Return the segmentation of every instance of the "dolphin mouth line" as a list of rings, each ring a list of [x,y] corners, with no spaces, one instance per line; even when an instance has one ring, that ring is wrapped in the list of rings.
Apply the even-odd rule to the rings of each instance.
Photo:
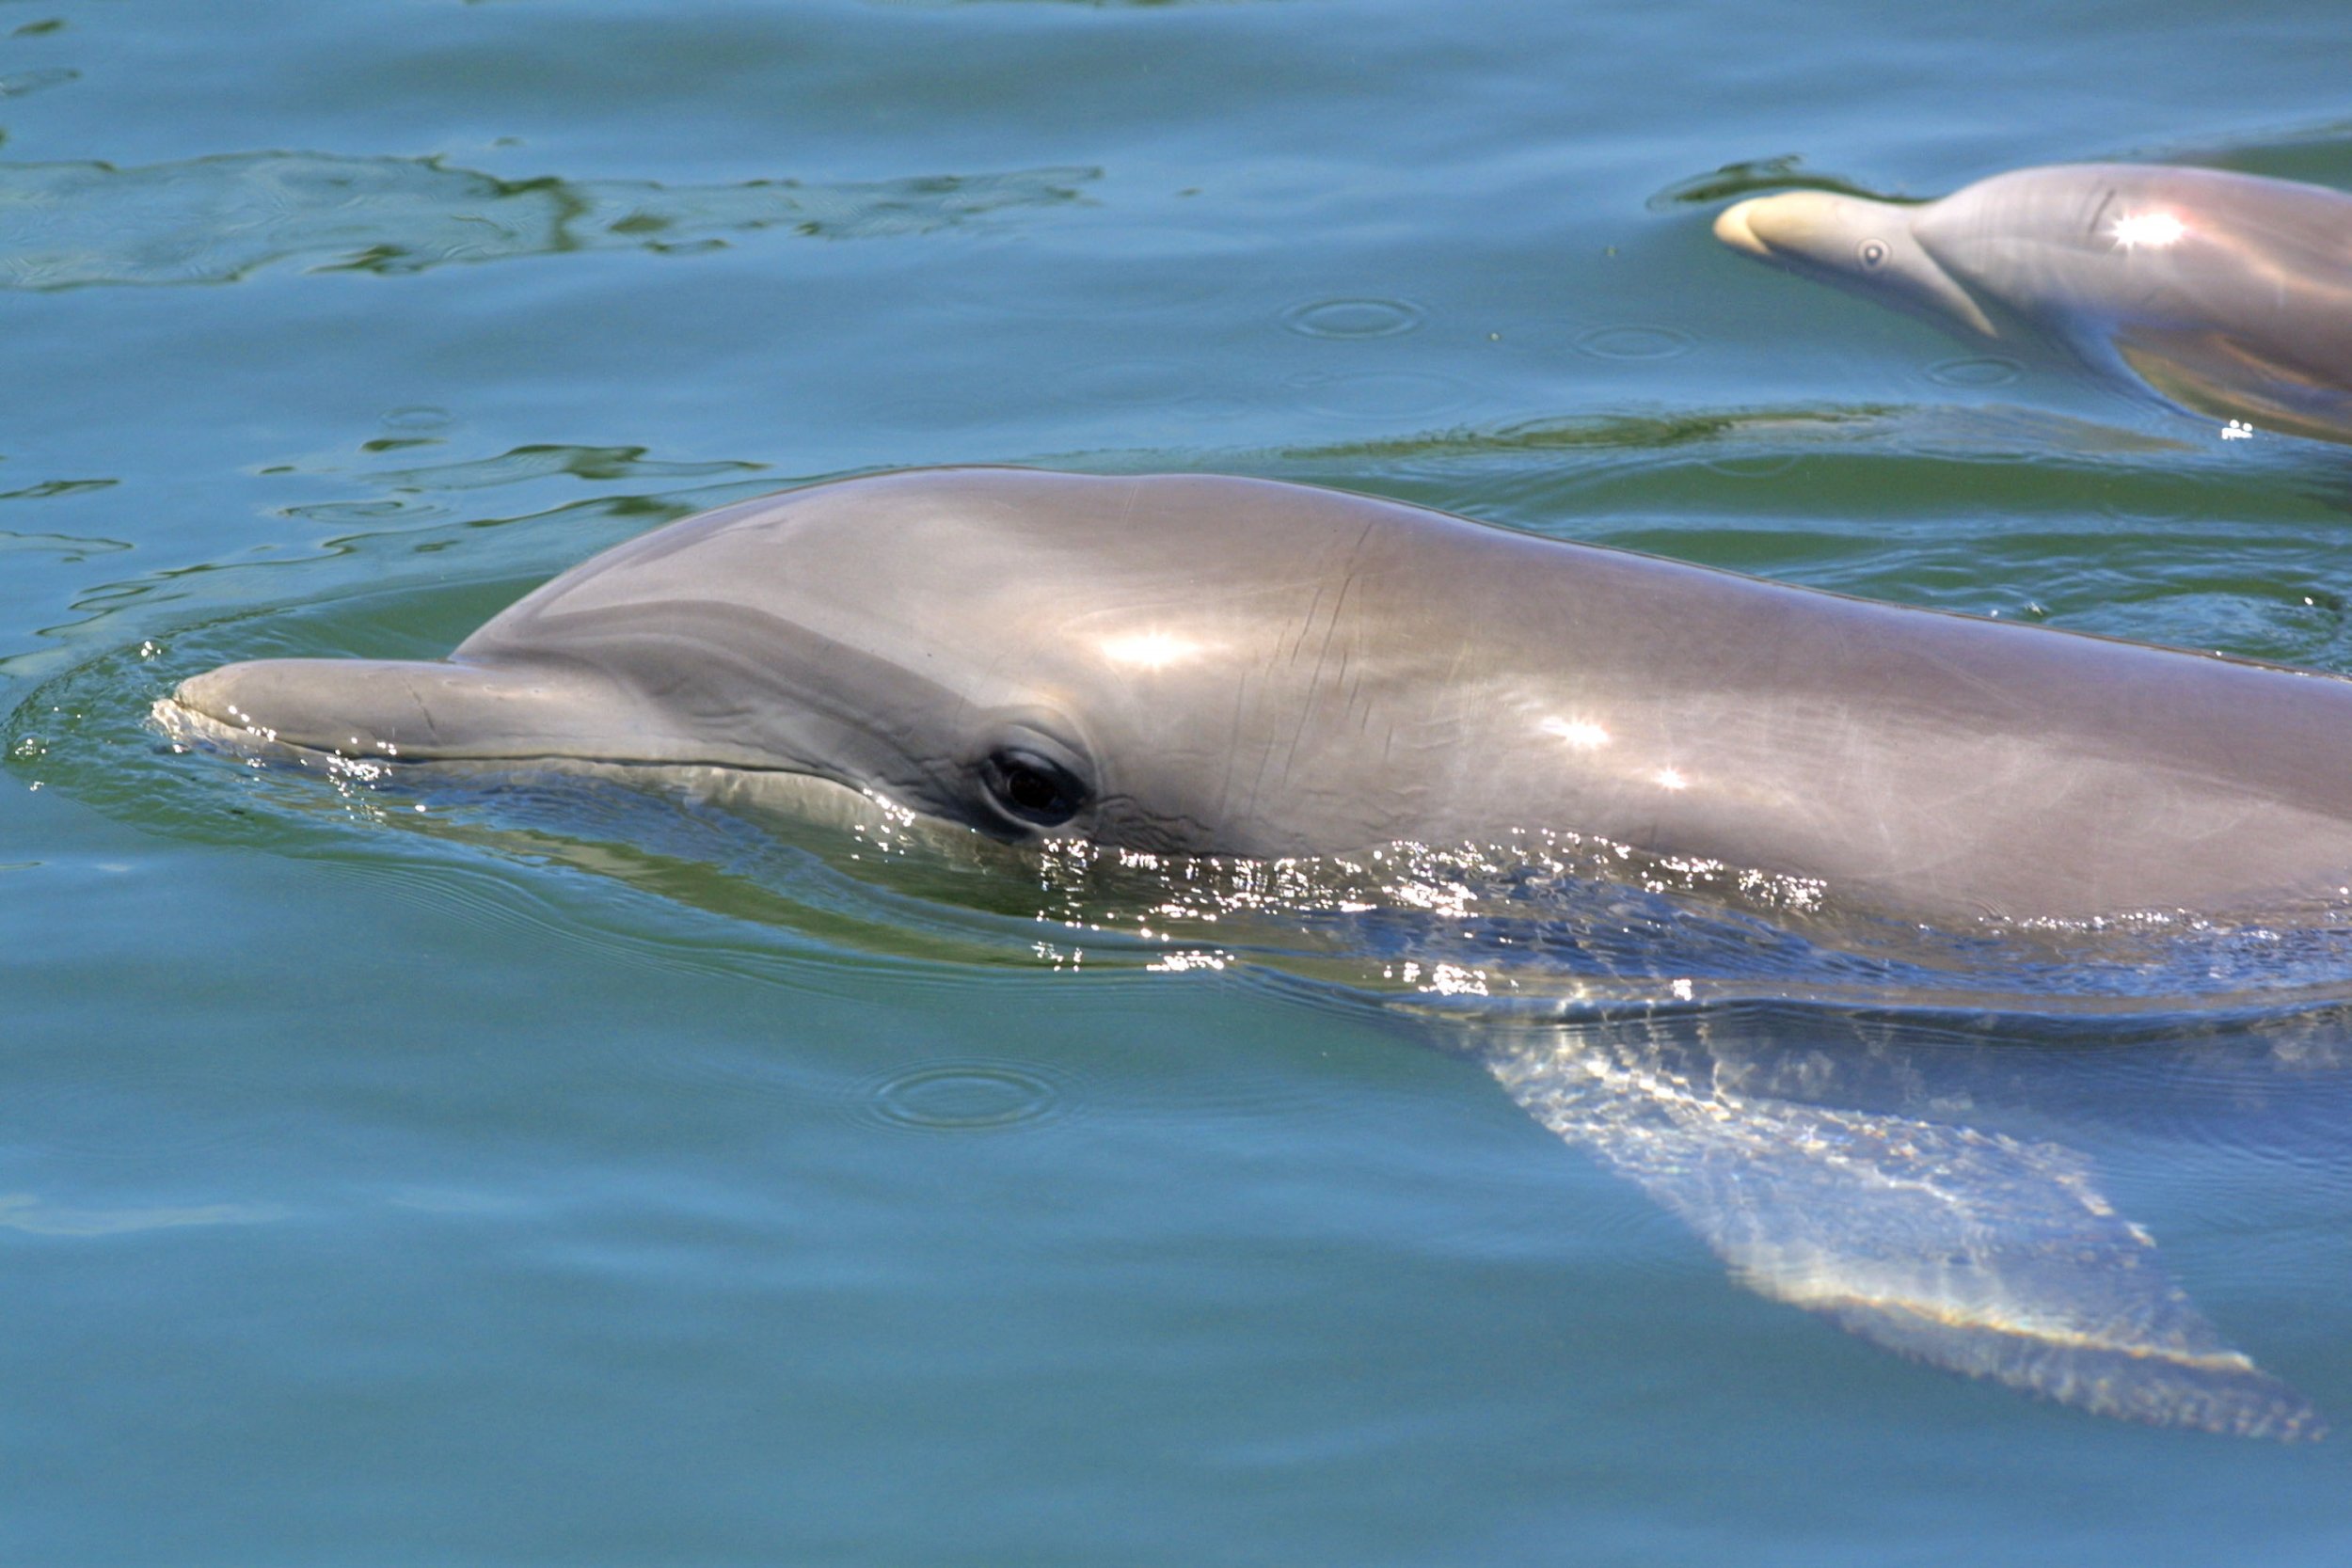
[[[857,786],[814,769],[707,759],[607,756],[581,752],[524,751],[462,755],[441,755],[402,750],[388,743],[378,752],[332,750],[285,739],[265,725],[225,720],[167,696],[154,700],[148,718],[171,744],[229,753],[255,762],[283,762],[364,778],[382,768],[490,768],[522,766],[657,772],[672,770],[806,780],[831,785],[872,801],[895,814],[907,809]]]
[[[779,818],[896,844],[908,843],[928,822],[957,837],[973,832],[966,826],[928,817],[869,789],[810,770],[713,762],[611,759],[563,753],[522,753],[480,757],[348,754],[286,741],[262,728],[225,721],[166,697],[151,705],[151,722],[175,749],[213,752],[258,768],[273,766],[326,774],[341,785],[386,783],[401,768],[437,776],[461,789],[468,781],[517,772],[571,779],[657,795],[676,796],[761,819]]]

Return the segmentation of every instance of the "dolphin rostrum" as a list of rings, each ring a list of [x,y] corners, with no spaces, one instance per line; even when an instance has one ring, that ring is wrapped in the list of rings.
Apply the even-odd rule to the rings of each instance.
[[[2326,439],[2352,442],[2352,195],[2303,183],[2194,167],[2086,163],[2025,169],[1982,180],[1941,199],[1915,205],[1804,189],[1739,201],[1717,214],[1713,231],[1730,246],[1993,338],[2009,338],[2018,325],[2057,338],[2097,369],[2132,371],[2174,403],[2222,419]]]
[[[1388,500],[1238,477],[1106,477],[973,467],[906,472],[814,485],[675,522],[564,573],[493,618],[443,660],[264,659],[193,675],[157,711],[167,730],[262,755],[531,768],[614,766],[749,782],[733,799],[870,799],[1010,842],[1076,838],[1136,851],[1262,858],[1343,854],[1396,843],[1490,844],[1549,830],[1806,882],[1845,905],[1966,928],[1979,917],[2065,922],[2136,911],[2260,911],[2338,898],[2352,879],[2352,682],[2270,666],[1844,597],[1622,551],[1537,538]],[[2310,1433],[2318,1418],[2198,1318],[2067,1152],[1908,1116],[1733,1092],[1703,1067],[1670,1072],[1627,1035],[1568,1048],[1497,1033],[1473,1053],[1537,1117],[1674,1207],[1754,1286],[1914,1354],[2107,1413],[2247,1433]]]

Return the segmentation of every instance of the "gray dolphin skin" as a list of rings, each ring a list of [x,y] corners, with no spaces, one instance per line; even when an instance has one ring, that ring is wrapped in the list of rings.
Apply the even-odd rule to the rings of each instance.
[[[1923,205],[1891,202],[1816,191],[1795,191],[1740,201],[1718,214],[1713,231],[1731,247],[1999,340],[2026,330],[2056,337],[2096,368],[2135,372],[2164,396],[2190,409],[2281,432],[2352,442],[2352,195],[2309,184],[2193,167],[2086,163],[2000,174]]]
[[[1101,477],[979,467],[914,471],[818,484],[673,523],[556,578],[485,625],[444,660],[271,659],[194,675],[157,709],[166,729],[264,755],[325,753],[385,764],[606,765],[774,782],[778,800],[868,799],[1011,841],[1076,837],[1130,848],[1265,858],[1355,851],[1399,841],[1480,844],[1548,828],[1820,883],[1835,897],[1919,921],[2282,908],[2352,882],[2352,683],[2261,665],[1843,597],[1607,548],[1548,541],[1398,502],[1270,482],[1207,476]],[[1782,1099],[1761,1071],[1739,1070],[1737,1028],[1702,1011],[1626,1026],[1492,1027],[1464,1046],[1538,1120],[1681,1215],[1748,1286],[1910,1355],[2104,1414],[2249,1435],[2315,1435],[2320,1418],[2200,1318],[2072,1152],[1881,1107]]]
[[[1917,919],[2074,919],[2163,909],[2230,914],[2338,895],[2352,879],[2352,682],[2238,661],[1848,598],[1626,552],[1535,538],[1405,504],[1295,485],[1216,476],[1090,477],[1013,469],[924,470],[818,485],[681,520],[565,573],[485,624],[445,661],[274,660],[227,666],[182,684],[180,706],[296,748],[404,761],[564,759],[814,776],[1009,840],[1058,835],[1137,849],[1265,858],[1350,852],[1391,842],[1498,842],[1516,830],[1554,830],[1824,883],[1844,900]]]

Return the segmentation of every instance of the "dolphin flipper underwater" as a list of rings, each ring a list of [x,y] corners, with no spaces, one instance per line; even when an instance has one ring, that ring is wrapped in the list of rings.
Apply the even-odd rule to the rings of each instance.
[[[2323,439],[2352,442],[2352,195],[2297,182],[2192,167],[2093,164],[2030,168],[1989,178],[1934,202],[1902,203],[1807,190],[1740,200],[1717,214],[1714,233],[1731,247],[1915,310],[1987,338],[2008,337],[2014,323],[2057,338],[2095,368],[2137,375],[2172,403],[2217,418]]]
[[[2232,660],[1851,599],[1638,555],[1525,536],[1401,503],[1269,482],[1203,476],[1091,477],[1012,469],[945,469],[842,481],[745,502],[658,530],[559,577],[484,625],[446,660],[267,659],[193,675],[155,710],[168,735],[259,758],[511,770],[616,768],[799,813],[888,808],[1008,841],[1263,861],[1421,845],[1503,845],[1534,831],[1721,867],[1915,923],[2074,922],[2136,911],[2267,912],[2341,897],[2352,878],[2352,682]],[[1454,1037],[1536,1117],[1677,1212],[1752,1287],[1914,1356],[2101,1413],[2245,1434],[2315,1435],[2312,1408],[2219,1339],[2065,1149],[1884,1110],[1735,1090],[1717,1069],[1723,1027],[1700,1008],[1593,1029],[1482,1021]]]
[[[1736,1088],[1739,1029],[1688,1012],[1592,1026],[1495,1032],[1475,1053],[1518,1103],[1565,1142],[1584,1148],[1685,1222],[1749,1290],[1818,1314],[1863,1338],[1919,1360],[2105,1416],[2224,1433],[2290,1440],[2324,1435],[2326,1424],[2305,1399],[2227,1343],[2164,1270],[2149,1233],[2116,1212],[2085,1157],[2061,1146],[1908,1115],[1788,1100]]]

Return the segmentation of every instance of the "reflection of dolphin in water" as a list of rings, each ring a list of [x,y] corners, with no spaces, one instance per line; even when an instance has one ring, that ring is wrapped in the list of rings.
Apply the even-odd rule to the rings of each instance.
[[[2352,872],[2352,684],[2219,659],[1845,599],[1623,553],[1527,538],[1401,504],[1256,481],[945,469],[845,482],[733,506],[658,531],[565,574],[484,626],[448,661],[267,660],[193,676],[158,711],[167,727],[254,752],[502,766],[621,764],[733,778],[732,797],[861,803],[859,793],[1009,840],[1076,837],[1131,849],[1262,857],[1343,853],[1397,841],[1502,844],[1519,829],[1569,830],[1668,857],[1702,857],[1905,916],[2082,916],[2156,906],[2215,909],[2335,891]],[[1477,1054],[1548,1127],[1592,1148],[1684,1216],[1754,1285],[1908,1352],[2101,1411],[2233,1431],[2294,1433],[2316,1425],[2306,1406],[2217,1340],[2064,1152],[1899,1116],[1734,1094],[1652,1047],[1522,1050],[1501,1032]]]
[[[1928,204],[1899,203],[1803,190],[1740,201],[1717,215],[1715,233],[1731,246],[1997,338],[2010,318],[2058,337],[2098,368],[2128,368],[2173,401],[2214,416],[2322,438],[2352,441],[2352,196],[2307,184],[2198,168],[2087,164],[2027,169],[1990,178]]]

